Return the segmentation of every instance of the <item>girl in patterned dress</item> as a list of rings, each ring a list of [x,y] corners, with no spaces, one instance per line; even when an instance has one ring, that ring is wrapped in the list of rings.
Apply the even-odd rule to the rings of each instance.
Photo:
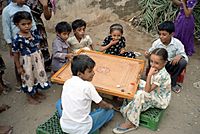
[[[40,45],[41,38],[38,33],[37,30],[32,31],[31,29],[32,25],[32,21],[31,14],[25,11],[21,11],[14,14],[13,21],[14,23],[20,30],[16,35],[13,42],[12,46],[12,50],[14,54],[14,60],[19,74],[21,75],[22,83],[21,89],[26,93],[28,97],[28,101],[32,104],[37,104],[41,102],[42,101],[39,100],[44,99],[44,95],[39,92],[38,89],[46,89],[50,87],[46,74],[44,67],[44,60],[41,51],[40,51],[38,46]]]
[[[139,85],[139,89],[135,95],[132,101],[130,101],[127,105],[123,105],[120,110],[120,111],[126,120],[125,123],[123,123],[117,127],[113,129],[113,132],[117,134],[124,133],[135,129],[139,126],[139,122],[140,114],[141,112],[154,107],[162,109],[166,109],[171,99],[171,79],[169,74],[166,70],[165,68],[165,64],[167,63],[168,56],[168,52],[163,48],[156,48],[156,49],[152,51],[150,58],[151,67],[147,77],[146,82],[141,80],[140,84]]]
[[[104,39],[103,43],[100,48],[100,51],[105,51],[105,53],[115,55],[127,57],[131,58],[135,58],[135,56],[134,52],[127,52],[125,49],[126,46],[125,42],[125,38],[121,35],[123,35],[123,28],[121,24],[114,24],[110,26],[110,35]]]

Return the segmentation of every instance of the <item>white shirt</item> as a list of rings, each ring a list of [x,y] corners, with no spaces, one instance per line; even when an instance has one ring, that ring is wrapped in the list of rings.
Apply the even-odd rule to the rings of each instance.
[[[99,103],[102,99],[99,95],[95,88],[92,84],[91,82],[85,81],[80,78],[77,76],[72,76],[72,78],[68,80],[64,83],[63,89],[61,97],[63,110],[60,120],[61,127],[64,132],[72,134],[88,134],[92,127],[92,119],[90,115],[89,115],[91,111],[91,104],[93,100],[95,103]]]
[[[19,28],[14,24],[13,19],[14,14],[19,11],[26,11],[30,13],[32,15],[31,12],[30,8],[29,7],[25,5],[21,6],[18,6],[17,3],[11,2],[9,5],[4,8],[2,15],[2,22],[4,38],[5,39],[7,43],[12,43],[12,40],[19,31]],[[34,20],[32,16],[32,19],[32,30],[35,30],[36,29],[36,25]]]
[[[188,58],[185,52],[184,46],[181,42],[181,41],[173,37],[172,36],[171,41],[168,45],[164,45],[161,41],[162,40],[158,39],[157,40],[153,42],[152,47],[148,50],[150,54],[154,49],[159,48],[165,48],[167,50],[168,54],[168,60],[171,61],[174,57],[178,55],[182,55],[188,63]]]
[[[92,40],[89,35],[85,35],[81,40],[80,43],[75,36],[69,37],[67,41],[72,49],[72,50],[77,51],[79,49],[86,47],[90,48],[90,47],[92,44]]]

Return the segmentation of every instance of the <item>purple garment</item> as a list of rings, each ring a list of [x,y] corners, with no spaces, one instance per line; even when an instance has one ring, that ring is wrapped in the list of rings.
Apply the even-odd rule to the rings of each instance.
[[[195,28],[194,18],[192,14],[188,17],[186,17],[184,12],[183,5],[180,6],[180,11],[175,21],[175,33],[174,37],[178,38],[183,44],[185,48],[186,54],[190,56],[195,52],[194,49],[194,26]],[[187,0],[187,6],[188,8],[193,9],[195,6],[197,2],[196,0]]]

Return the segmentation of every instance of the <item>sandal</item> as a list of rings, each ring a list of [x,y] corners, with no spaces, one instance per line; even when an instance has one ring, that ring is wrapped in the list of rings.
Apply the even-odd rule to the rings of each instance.
[[[172,91],[173,91],[178,94],[179,93],[181,92],[182,86],[178,84],[176,86],[172,87]]]
[[[113,129],[113,133],[118,134],[123,134],[136,129],[136,127],[128,128],[122,128],[119,126]]]

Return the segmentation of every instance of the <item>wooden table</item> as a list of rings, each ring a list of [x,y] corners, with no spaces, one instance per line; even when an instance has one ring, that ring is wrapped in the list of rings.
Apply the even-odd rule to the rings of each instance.
[[[145,61],[136,59],[129,58],[118,56],[110,55],[99,52],[93,51],[80,50],[77,54],[85,54],[91,57],[96,63],[96,65],[94,69],[95,73],[95,75],[93,78],[92,82],[95,87],[96,87],[97,91],[103,93],[124,98],[132,99],[137,89],[140,78],[141,75],[144,69],[145,63]],[[70,63],[67,63],[57,72],[52,76],[51,81],[55,83],[63,84],[67,79],[71,78],[72,74],[70,69],[71,67]]]

